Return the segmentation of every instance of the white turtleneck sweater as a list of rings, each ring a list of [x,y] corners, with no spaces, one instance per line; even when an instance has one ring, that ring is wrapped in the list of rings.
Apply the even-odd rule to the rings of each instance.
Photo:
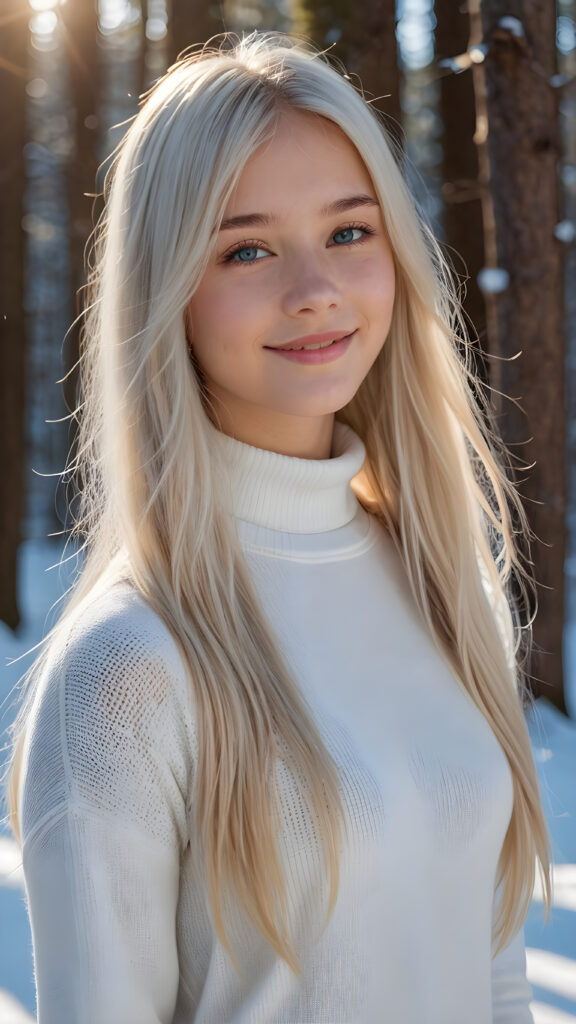
[[[193,697],[175,640],[130,584],[119,583],[93,601],[55,653],[41,681],[27,733],[22,784],[24,870],[33,941],[40,1024],[399,1024],[527,1024],[532,1021],[522,933],[494,960],[490,953],[496,865],[512,809],[512,784],[505,756],[484,718],[460,686],[425,629],[410,593],[402,563],[388,535],[358,502],[349,484],[365,460],[364,444],[349,428],[336,422],[332,459],[315,461],[260,450],[214,431],[217,454],[228,461],[235,515],[248,565],[273,627],[339,769],[349,831],[336,907],[324,932],[317,899],[326,882],[314,831],[310,829],[296,788],[281,770],[283,824],[280,840],[303,975],[296,977],[238,910],[230,933],[243,973],[240,977],[214,933],[201,865],[192,798],[197,739]]]

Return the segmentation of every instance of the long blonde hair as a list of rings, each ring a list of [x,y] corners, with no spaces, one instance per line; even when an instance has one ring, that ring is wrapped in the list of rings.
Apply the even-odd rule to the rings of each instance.
[[[381,206],[395,260],[396,294],[389,339],[353,399],[336,415],[363,439],[368,457],[354,484],[360,501],[384,524],[402,556],[414,597],[437,645],[463,687],[488,721],[508,760],[513,779],[514,807],[497,868],[503,891],[494,933],[500,950],[525,919],[539,862],[546,902],[550,903],[548,839],[521,698],[531,630],[515,611],[512,583],[524,593],[530,582],[514,540],[515,528],[530,534],[521,502],[506,472],[506,451],[489,423],[489,405],[472,370],[456,288],[437,242],[420,218],[402,177],[396,153],[377,114],[329,60],[306,43],[276,33],[255,33],[183,56],[150,90],[120,144],[105,180],[105,207],[94,232],[82,340],[78,445],[72,467],[79,481],[81,506],[72,536],[83,540],[84,562],[61,615],[24,680],[23,699],[14,725],[9,777],[9,805],[13,831],[20,842],[18,795],[22,747],[36,681],[51,649],[103,583],[127,574],[174,635],[187,666],[198,715],[197,810],[215,930],[229,951],[222,909],[223,886],[231,882],[259,932],[296,971],[299,966],[287,923],[284,879],[276,844],[277,812],[268,781],[277,750],[295,773],[323,841],[323,853],[330,880],[328,915],[336,900],[343,819],[337,772],[297,685],[281,657],[268,620],[253,587],[227,507],[224,480],[209,448],[208,397],[188,358],[184,311],[207,265],[228,199],[255,147],[272,136],[283,108],[309,111],[335,122],[355,145],[370,174]]]

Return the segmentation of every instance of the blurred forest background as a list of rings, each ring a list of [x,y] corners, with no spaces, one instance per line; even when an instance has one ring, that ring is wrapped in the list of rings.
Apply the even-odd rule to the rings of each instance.
[[[352,79],[383,114],[406,152],[406,174],[421,208],[466,286],[465,306],[477,354],[477,369],[490,388],[498,425],[513,454],[510,470],[519,484],[536,538],[532,550],[539,595],[533,691],[567,712],[562,655],[564,622],[576,616],[576,77],[576,0],[266,0],[3,0],[0,9],[0,321],[0,437],[3,492],[0,515],[0,619],[15,631],[20,623],[18,555],[21,543],[61,533],[69,523],[65,484],[58,481],[73,434],[68,412],[76,405],[74,366],[78,357],[79,291],[84,281],[84,248],[102,206],[102,184],[111,154],[138,107],[139,98],[184,50],[221,32],[270,28],[299,33],[344,61]]]

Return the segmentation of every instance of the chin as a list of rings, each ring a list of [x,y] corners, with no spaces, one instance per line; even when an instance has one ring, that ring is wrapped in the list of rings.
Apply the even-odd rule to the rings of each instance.
[[[299,402],[291,403],[287,406],[279,403],[279,408],[287,414],[302,417],[317,417],[324,416],[336,413],[347,405],[354,397],[358,389],[347,387],[346,389],[334,394],[329,398],[326,396],[315,401],[311,399],[306,402]]]

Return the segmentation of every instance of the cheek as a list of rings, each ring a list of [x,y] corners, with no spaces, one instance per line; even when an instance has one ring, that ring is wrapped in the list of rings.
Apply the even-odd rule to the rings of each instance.
[[[199,354],[207,346],[228,334],[229,322],[233,321],[235,312],[227,294],[211,282],[203,282],[188,305],[188,320],[192,340]]]
[[[190,304],[191,320],[197,332],[216,335],[227,344],[233,345],[234,338],[238,337],[243,325],[252,321],[258,310],[258,291],[250,287],[249,281],[243,282],[234,274],[235,280],[230,282],[221,277],[216,281],[205,282],[198,290]]]
[[[386,256],[381,259],[372,261],[364,266],[358,278],[358,285],[361,289],[367,306],[374,313],[384,317],[389,317],[395,297],[395,274],[393,261]]]
[[[205,281],[196,292],[188,307],[188,319],[190,336],[198,362],[208,375],[218,375],[238,372],[239,365],[245,365],[257,327],[252,290],[248,287],[241,288],[238,281],[231,287],[224,287],[221,282],[209,282]]]

